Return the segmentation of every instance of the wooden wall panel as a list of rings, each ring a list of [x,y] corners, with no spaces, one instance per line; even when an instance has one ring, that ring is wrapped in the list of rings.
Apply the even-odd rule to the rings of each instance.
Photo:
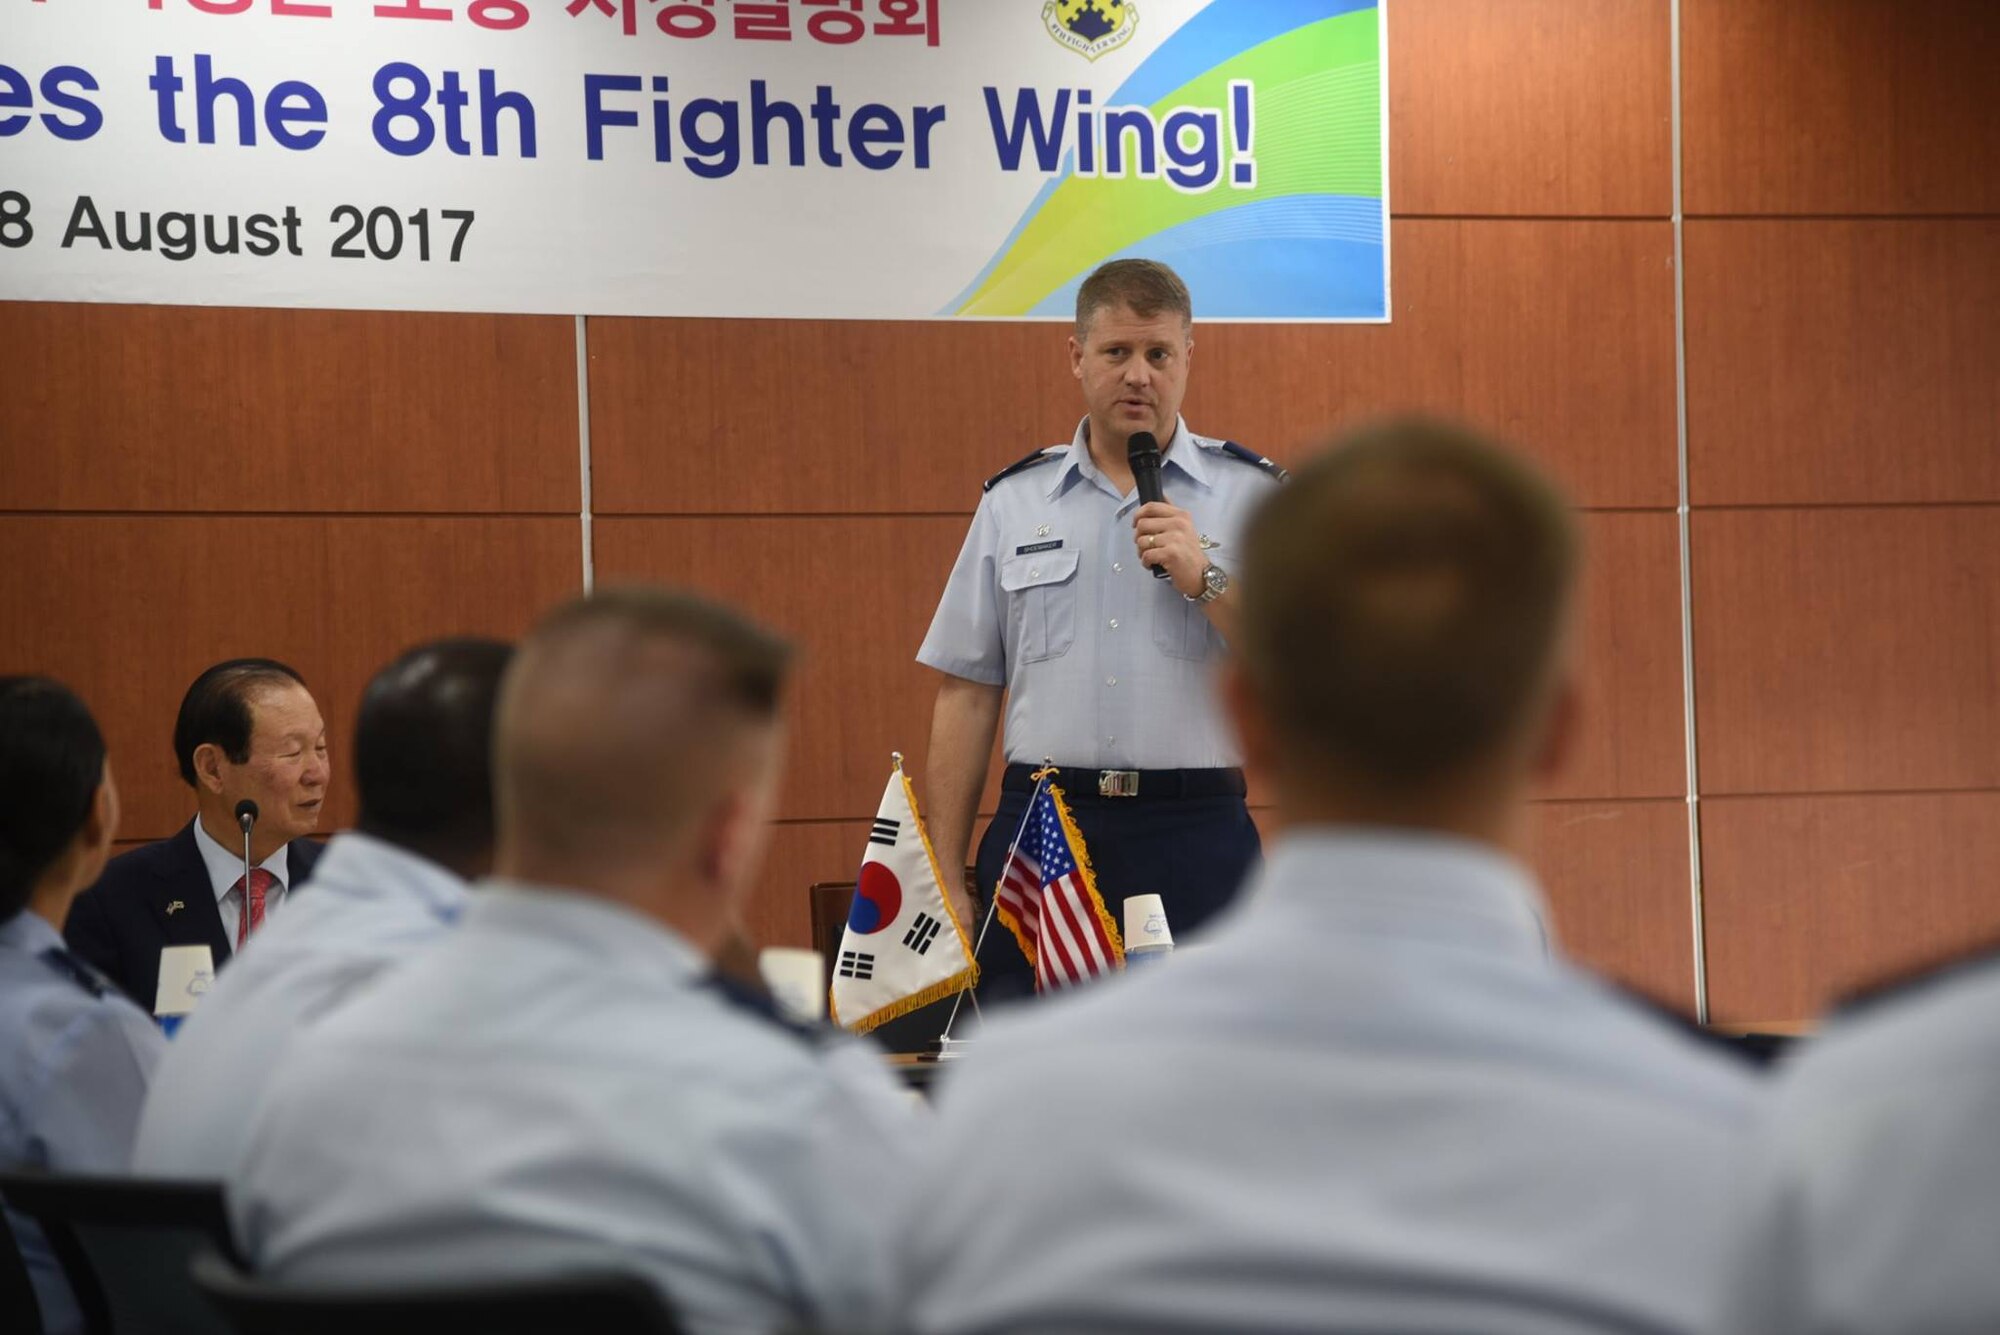
[[[1940,506],[1917,508],[1699,512],[1692,518],[1695,674],[1704,794],[1769,793],[2000,787],[2000,508]]]
[[[937,675],[913,662],[966,528],[966,516],[916,517],[604,518],[596,526],[596,568],[600,583],[636,578],[688,585],[734,602],[798,640],[803,647],[792,754],[779,814],[786,819],[826,819],[872,815],[893,749],[902,751],[921,782]],[[1657,796],[1682,792],[1677,565],[1671,515],[1592,515],[1587,523],[1591,555],[1583,645],[1586,713],[1577,756],[1550,788],[1550,796]]]
[[[1397,215],[1668,216],[1671,208],[1670,6],[1667,0],[1429,0],[1389,8],[1390,196]]]
[[[681,584],[729,600],[796,640],[803,651],[794,699],[793,741],[778,815],[791,820],[873,816],[896,750],[921,782],[937,675],[914,661],[969,521],[959,517],[831,517],[815,519],[601,519],[596,527],[596,568],[599,584],[634,578]]]
[[[1394,226],[1395,322],[1388,326],[1199,325],[1186,414],[1194,429],[1228,436],[1284,459],[1335,424],[1405,409],[1464,415],[1511,438],[1547,462],[1587,507],[1670,507],[1677,502],[1672,237],[1668,223],[1411,221]],[[1067,440],[1083,410],[1058,324],[964,325],[595,319],[589,322],[594,502],[604,514],[969,513],[981,479],[1038,445]]]
[[[579,502],[574,321],[557,317],[8,303],[0,307],[0,357],[8,388],[0,397],[0,510],[575,513]]]
[[[992,324],[591,318],[588,328],[595,507],[604,514],[881,513],[972,512],[981,480],[1035,448],[1069,438],[1084,410],[1065,352],[1066,325]]]
[[[2000,67],[2000,7],[1988,0],[1683,0],[1683,119],[1685,207],[1692,214],[1903,214],[2000,212],[2000,118],[1993,115],[1993,72]]]
[[[751,939],[760,946],[786,946],[812,948],[807,888],[817,881],[852,880],[858,870],[869,830],[868,818],[838,821],[782,822],[773,827],[765,861],[745,923]]]
[[[1292,442],[1319,442],[1332,427],[1403,410],[1460,416],[1511,440],[1544,462],[1585,507],[1670,507],[1677,502],[1672,237],[1667,222],[1408,221],[1394,226],[1394,324],[1382,326],[1256,326],[1197,334],[1199,374],[1207,377],[1200,415],[1283,457],[1296,457]]]
[[[1544,797],[1576,798],[1681,796],[1686,792],[1685,721],[1682,686],[1678,530],[1672,514],[1622,513],[1585,515],[1586,558],[1579,658],[1583,687],[1576,753],[1545,788]]]
[[[1636,801],[1539,802],[1532,805],[1525,856],[1539,876],[1549,902],[1555,934],[1563,951],[1571,958],[1677,1010],[1693,1015],[1695,1007],[1692,916],[1686,807],[1683,800]]]
[[[1690,480],[1696,504],[1738,504],[2000,500],[2000,230],[2000,219],[1904,221],[1695,221],[1686,226]]]
[[[84,695],[102,724],[125,799],[123,838],[148,839],[166,836],[192,815],[191,799],[176,772],[171,750],[172,723],[184,689],[205,666],[226,656],[265,655],[288,661],[307,678],[328,724],[335,782],[322,827],[335,830],[353,819],[352,789],[346,766],[355,703],[369,675],[412,643],[454,632],[517,636],[540,610],[580,589],[581,563],[575,522],[555,519],[0,516],[0,569],[38,574],[0,582],[0,671],[37,671],[57,676]]]
[[[1936,794],[1709,799],[1703,803],[1705,899],[1712,1007],[1718,1019],[1730,1021],[1801,1020],[1815,1015],[1840,995],[2000,938],[2000,897],[1994,893],[1996,867],[2000,867],[2000,792]]]

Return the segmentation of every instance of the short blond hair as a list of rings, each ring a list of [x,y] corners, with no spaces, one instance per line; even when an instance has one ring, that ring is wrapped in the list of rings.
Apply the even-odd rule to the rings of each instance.
[[[1134,258],[1109,261],[1087,277],[1078,289],[1075,318],[1077,339],[1083,341],[1097,312],[1108,307],[1125,307],[1143,319],[1151,319],[1165,312],[1181,315],[1184,326],[1192,326],[1192,298],[1183,280],[1169,266],[1154,260]]]

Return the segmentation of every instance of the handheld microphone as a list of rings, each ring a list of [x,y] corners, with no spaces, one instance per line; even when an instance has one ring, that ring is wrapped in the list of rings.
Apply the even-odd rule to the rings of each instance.
[[[1133,475],[1136,491],[1142,504],[1164,501],[1161,478],[1161,452],[1156,438],[1152,433],[1142,431],[1133,434],[1128,440],[1128,463]],[[1163,565],[1157,565],[1151,568],[1155,579],[1169,579],[1169,573]]]
[[[234,813],[243,834],[244,894],[246,898],[244,912],[248,912],[247,900],[253,866],[251,854],[251,834],[260,812],[256,801],[245,798],[236,805]]]

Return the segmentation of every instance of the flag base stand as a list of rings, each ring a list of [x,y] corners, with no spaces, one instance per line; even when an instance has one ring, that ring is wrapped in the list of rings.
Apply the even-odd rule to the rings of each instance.
[[[952,1061],[964,1057],[973,1045],[974,1040],[942,1036],[936,1042],[937,1049],[928,1059],[938,1062]]]

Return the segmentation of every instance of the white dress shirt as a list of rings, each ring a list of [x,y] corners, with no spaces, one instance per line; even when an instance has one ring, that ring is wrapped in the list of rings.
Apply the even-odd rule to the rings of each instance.
[[[239,937],[239,927],[244,906],[242,889],[237,888],[244,876],[243,850],[240,841],[234,852],[213,838],[197,816],[193,823],[196,843],[209,876],[227,939],[233,948]],[[277,882],[266,894],[265,911],[266,921],[287,895],[289,884],[288,843],[281,846],[255,867],[271,872]]]
[[[301,1028],[331,1012],[388,967],[434,942],[456,921],[468,892],[461,878],[428,860],[366,835],[346,832],[330,842],[310,883],[282,915],[266,922],[178,1031],[151,1085],[132,1158],[135,1171],[148,1176],[217,1179],[225,1177],[243,1148],[252,1109],[276,1061]]]
[[[1836,1023],[1786,1068],[1759,1133],[1745,1150],[1742,1203],[1731,1213],[1739,1228],[1721,1330],[1755,1335],[1952,1333],[2000,1331],[2000,962],[1988,962],[1946,976]]]
[[[474,892],[460,926],[410,967],[394,970],[333,1016],[299,1034],[273,1076],[229,1192],[237,1234],[255,1264],[285,1277],[334,1282],[513,1276],[569,1266],[621,1264],[657,1280],[691,1332],[875,1329],[886,1282],[882,1232],[890,1190],[902,1183],[922,1124],[872,1046],[788,1027],[714,984],[707,959],[656,921],[585,895],[497,882]]]
[[[1550,955],[1539,893],[1518,866],[1476,844],[1390,833],[1314,831],[1284,837],[1241,906],[1196,950],[993,1023],[944,1086],[924,1183],[897,1230],[903,1329],[929,1332],[1348,1331],[1684,1331],[1694,1329],[1721,1267],[1718,1220],[1730,1153],[1752,1118],[1751,1074]]]

